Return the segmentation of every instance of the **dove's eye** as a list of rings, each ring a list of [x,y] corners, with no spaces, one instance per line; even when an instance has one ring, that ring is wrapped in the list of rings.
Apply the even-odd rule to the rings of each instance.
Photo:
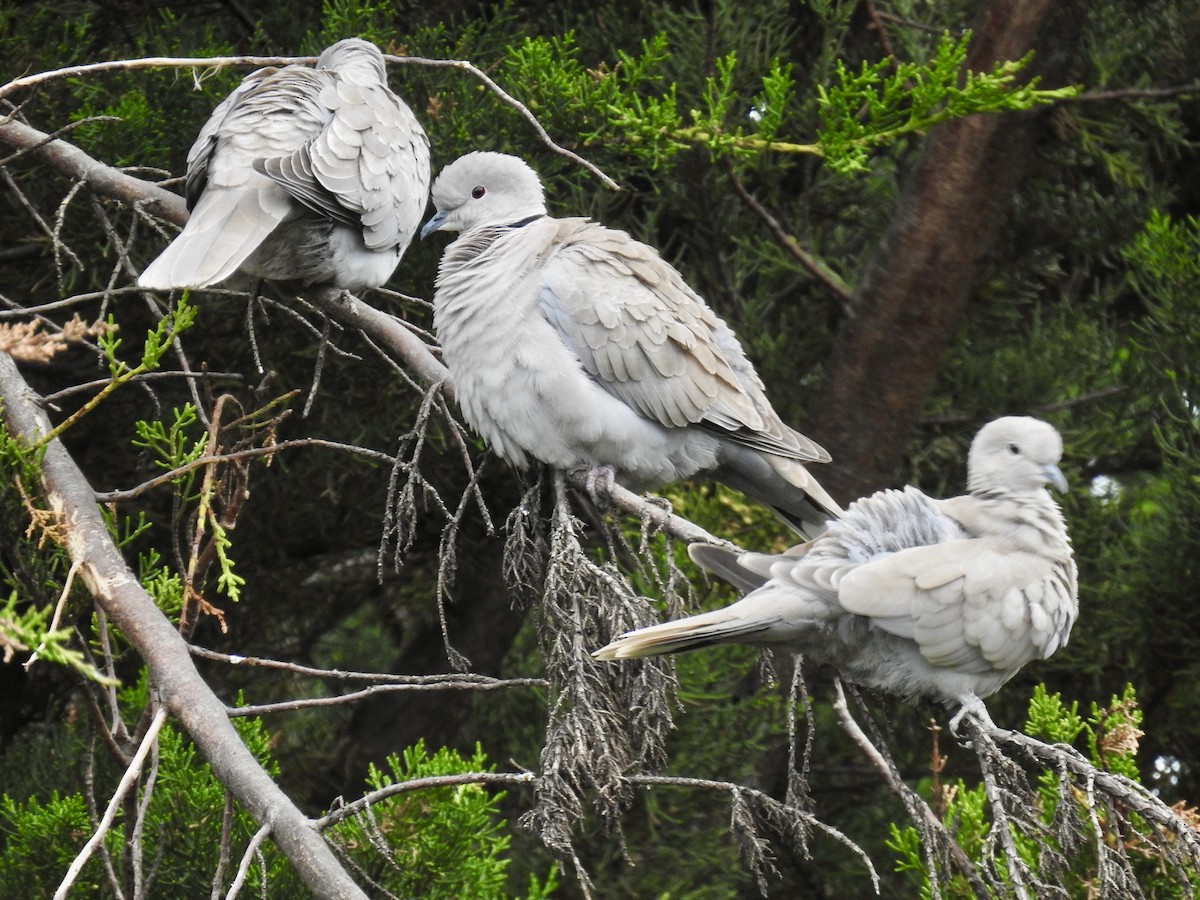
[[[476,186],[471,190],[471,195],[473,199],[479,199],[483,197],[486,193],[486,189],[482,186]]]
[[[1007,448],[1010,453],[1016,456],[1020,451],[1018,444],[1014,442],[1007,443]]]

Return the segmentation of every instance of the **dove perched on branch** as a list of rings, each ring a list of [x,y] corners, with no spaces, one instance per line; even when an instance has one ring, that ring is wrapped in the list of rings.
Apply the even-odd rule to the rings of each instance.
[[[973,440],[968,459],[968,494],[944,500],[932,499],[915,488],[882,491],[852,503],[825,534],[782,555],[742,554],[699,543],[690,547],[693,560],[751,593],[728,608],[626,633],[594,654],[604,660],[672,653],[722,643],[780,646],[836,667],[851,681],[903,696],[923,695],[976,709],[1028,662],[1048,657],[1066,644],[1078,611],[1076,566],[1061,511],[1044,486],[1067,487],[1059,467],[1063,441],[1051,425],[1029,417],[1005,417],[987,424]]]
[[[649,488],[705,472],[769,505],[806,534],[817,534],[841,509],[805,468],[806,463],[829,461],[824,449],[780,421],[733,332],[655,250],[624,233],[582,218],[555,218],[548,216],[537,174],[519,158],[492,152],[471,152],[444,168],[431,193],[437,212],[422,229],[422,237],[441,230],[462,232],[445,250],[436,284],[434,323],[465,419],[502,459],[521,467],[533,458],[563,470],[587,470],[591,485],[597,477],[616,478],[632,489]]]
[[[357,290],[380,286],[389,278],[417,230],[427,201],[430,176],[428,138],[408,106],[388,88],[383,56],[374,44],[358,38],[335,42],[320,55],[315,68],[296,65],[254,71],[212,112],[187,156],[186,198],[191,213],[185,228],[137,280],[141,287],[161,290],[203,287],[218,284],[237,272],[256,278]]]

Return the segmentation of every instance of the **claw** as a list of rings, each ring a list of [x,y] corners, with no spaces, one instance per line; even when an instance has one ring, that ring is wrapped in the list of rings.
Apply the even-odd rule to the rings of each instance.
[[[958,730],[962,720],[967,714],[973,714],[978,721],[986,728],[993,730],[996,728],[982,700],[974,694],[967,694],[960,698],[961,707],[951,719],[948,726],[951,734],[956,738],[960,737]]]
[[[600,465],[587,470],[585,477],[585,487],[592,500],[598,503],[597,486],[603,487],[604,493],[608,493],[615,483],[616,468],[611,465]]]

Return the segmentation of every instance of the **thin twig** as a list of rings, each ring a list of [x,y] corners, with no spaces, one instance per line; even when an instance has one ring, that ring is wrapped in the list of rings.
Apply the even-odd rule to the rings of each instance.
[[[1094,102],[1110,102],[1115,100],[1164,99],[1195,94],[1200,95],[1200,83],[1194,82],[1190,84],[1158,88],[1130,88],[1081,92],[1073,97],[1065,98],[1058,102],[1069,103]]]
[[[936,835],[941,846],[946,848],[974,893],[981,900],[989,900],[991,894],[975,866],[925,801],[903,781],[894,766],[871,741],[850,712],[841,680],[835,681],[836,697],[833,708],[842,727],[877,770],[894,793],[900,797],[914,823],[923,826],[921,830],[927,835]],[[937,897],[937,874],[930,840],[923,841],[933,897]]]
[[[470,784],[505,785],[521,785],[535,783],[536,777],[532,772],[509,773],[477,772],[425,777],[392,784],[368,794],[327,814],[313,822],[314,827],[322,831],[347,818],[358,814],[372,805],[390,797],[411,791]]]
[[[821,260],[804,250],[797,239],[791,235],[767,208],[750,193],[737,174],[731,158],[725,160],[726,171],[735,192],[748,208],[763,221],[780,246],[795,258],[800,265],[827,288],[838,299],[846,316],[854,315],[852,289]]]
[[[143,763],[167,718],[167,710],[165,706],[158,706],[156,710],[150,726],[113,794],[95,832],[72,862],[54,895],[54,900],[65,900],[69,889],[90,857],[111,827],[116,814],[125,796],[132,787],[140,774]]]
[[[194,645],[189,645],[189,651],[195,656],[232,665],[272,669],[320,678],[347,681],[369,681],[374,683],[419,686],[435,686],[451,682],[457,684],[477,686],[485,689],[508,686],[527,686],[546,687],[546,679],[534,678],[500,679],[489,676],[468,673],[456,674],[408,675],[324,669],[274,659],[225,654]]]
[[[78,561],[73,561],[69,569],[53,613],[51,621],[47,630],[47,634],[57,631],[60,620],[76,575],[79,570],[80,565]],[[41,651],[46,648],[46,638],[43,638],[36,649],[32,652],[28,660],[23,663],[24,670],[28,671],[37,660]]]
[[[586,168],[599,178],[609,188],[619,191],[620,185],[595,165],[577,154],[561,146],[552,140],[535,115],[522,103],[510,95],[485,73],[469,61],[457,60],[428,59],[413,57],[384,56],[387,60],[398,63],[419,65],[435,68],[455,68],[468,72],[478,79],[503,102],[518,111],[532,127],[546,145],[554,152]]]
[[[249,706],[229,707],[228,714],[232,717],[250,717],[315,707],[333,706],[357,702],[378,694],[401,692],[410,692],[444,690],[463,690],[486,691],[521,686],[544,687],[546,683],[542,678],[494,680],[491,684],[470,680],[446,680],[434,683],[378,684],[356,691],[331,697],[301,699]]]
[[[269,823],[261,826],[251,839],[243,855],[234,879],[226,896],[226,900],[235,900],[246,880],[250,864],[262,843],[270,835],[271,827]]]
[[[390,463],[392,458],[377,451],[355,445],[315,438],[301,438],[277,443],[268,446],[202,456],[184,465],[171,470],[130,489],[95,493],[96,498],[99,503],[111,503],[131,500],[155,488],[172,482],[190,472],[215,464],[232,462],[273,455],[282,450],[309,447],[317,447],[339,450],[352,454]]]
[[[880,889],[879,876],[867,853],[854,841],[838,829],[821,821],[814,816],[796,807],[786,806],[763,792],[734,783],[687,777],[644,775],[632,775],[627,778],[629,783],[637,785],[684,787],[732,794],[742,794],[753,798],[765,805],[780,808],[802,820],[810,827],[818,829],[845,846],[857,855],[869,872],[876,895]]]

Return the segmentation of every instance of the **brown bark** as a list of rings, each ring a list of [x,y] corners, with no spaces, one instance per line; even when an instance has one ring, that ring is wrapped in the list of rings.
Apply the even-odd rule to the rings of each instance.
[[[897,210],[857,288],[852,311],[836,337],[823,388],[815,396],[809,433],[832,452],[835,461],[820,472],[822,482],[838,499],[847,501],[891,484],[910,433],[933,386],[944,352],[952,339],[979,274],[981,263],[1003,223],[1017,186],[1028,171],[1044,113],[975,116],[950,122],[931,130],[903,192]],[[1038,52],[1033,69],[1047,87],[1058,84],[1073,53],[1087,0],[991,0],[980,13],[966,67],[974,72],[989,69],[998,61],[1021,58],[1031,50]]]

